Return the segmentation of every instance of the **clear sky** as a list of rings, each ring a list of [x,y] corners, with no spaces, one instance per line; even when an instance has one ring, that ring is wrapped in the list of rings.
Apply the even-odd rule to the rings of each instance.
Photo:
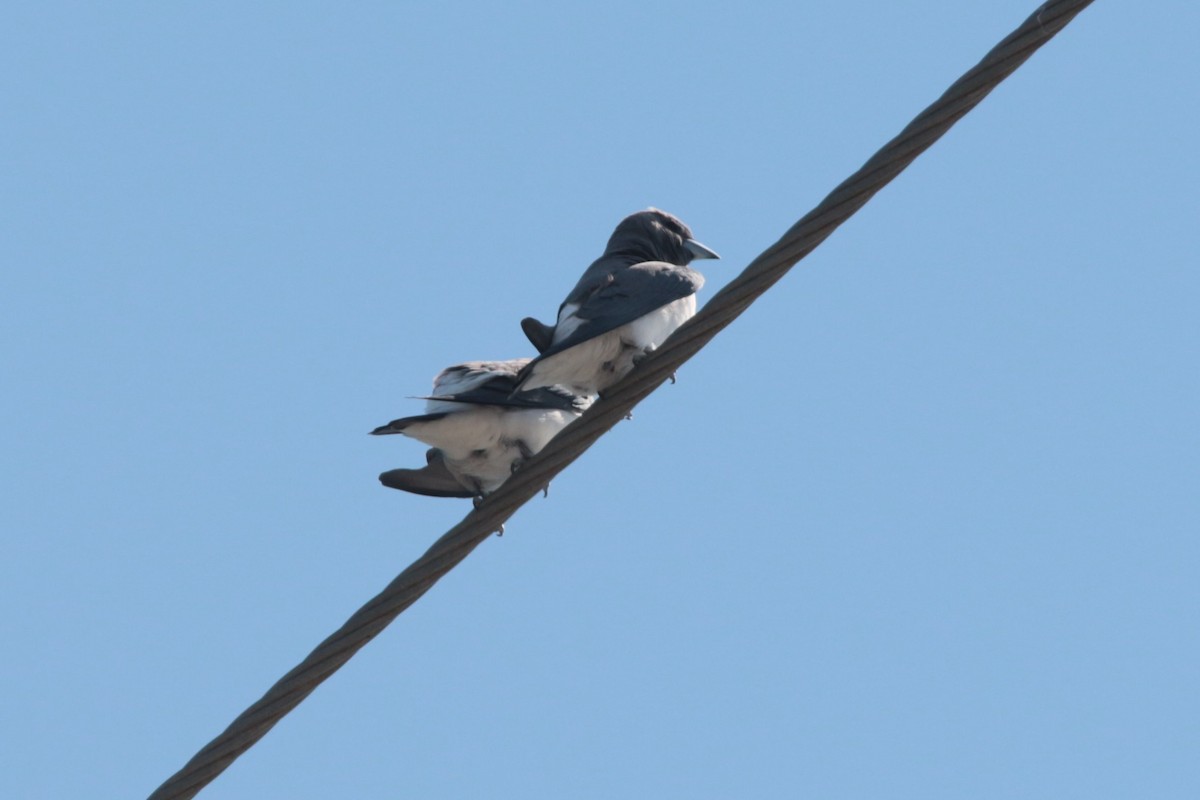
[[[1200,797],[1200,268],[1197,258],[1200,4],[1169,0],[1156,4],[1098,2],[637,410],[535,500],[203,792],[202,798],[611,798],[616,797],[1075,798]],[[550,316],[622,216],[652,204],[681,216],[724,260],[705,263],[704,301],[1034,10],[1033,0],[761,3],[609,3],[600,4],[32,3],[10,5],[0,30],[0,331],[3,427],[0,797],[143,798],[470,509],[468,502],[408,496],[377,484],[380,470],[422,463],[419,442],[366,436],[374,426],[417,410],[435,372],[461,360],[528,356],[518,319]]]

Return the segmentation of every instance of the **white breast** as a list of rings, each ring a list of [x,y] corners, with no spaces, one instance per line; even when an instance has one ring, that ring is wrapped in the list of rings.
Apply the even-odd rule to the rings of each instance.
[[[410,424],[402,433],[442,450],[448,458],[463,458],[473,451],[495,447],[504,433],[501,419],[502,413],[499,408],[488,406],[469,406],[461,404],[453,404],[457,411],[437,420]]]
[[[624,342],[647,351],[655,349],[663,343],[669,335],[696,313],[696,296],[692,294],[661,307],[619,328]]]
[[[512,473],[514,464],[523,459],[522,444],[532,453],[538,453],[564,427],[579,416],[572,412],[550,409],[524,409],[499,412],[494,421],[494,431],[489,431],[487,447],[478,446],[470,449],[459,447],[452,451],[443,450],[448,468],[472,482],[477,482],[485,493],[494,492]],[[481,440],[476,440],[470,444],[481,445]],[[461,433],[468,433],[467,428],[461,428]]]
[[[535,388],[557,384],[572,387],[585,394],[595,393],[612,385],[632,369],[636,359],[657,348],[676,329],[696,313],[696,295],[689,295],[659,308],[631,322],[539,361],[525,383],[524,388]]]

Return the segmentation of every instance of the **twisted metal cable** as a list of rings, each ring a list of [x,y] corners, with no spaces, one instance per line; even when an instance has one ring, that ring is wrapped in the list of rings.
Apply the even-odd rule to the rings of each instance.
[[[1053,0],[1044,4],[896,136],[710,300],[702,310],[629,374],[491,495],[316,648],[151,795],[149,800],[176,800],[193,797],[271,729],[283,717],[463,559],[544,486],[667,379],[675,371],[947,131],[995,87],[1090,4],[1093,0]]]

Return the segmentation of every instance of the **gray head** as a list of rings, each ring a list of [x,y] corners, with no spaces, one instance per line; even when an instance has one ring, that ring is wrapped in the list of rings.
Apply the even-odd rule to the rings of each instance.
[[[694,240],[690,228],[675,216],[654,208],[634,213],[622,220],[615,229],[607,244],[605,255],[627,255],[634,256],[643,261],[661,261],[685,267],[695,258],[720,258],[715,252]]]

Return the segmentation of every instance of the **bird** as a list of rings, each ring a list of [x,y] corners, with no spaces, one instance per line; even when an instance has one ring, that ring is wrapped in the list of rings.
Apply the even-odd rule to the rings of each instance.
[[[591,264],[560,306],[555,324],[550,326],[530,316],[521,321],[521,328],[538,353],[517,375],[517,388],[524,391],[556,385],[584,395],[599,393],[614,384],[696,312],[695,292],[704,285],[704,275],[688,266],[694,259],[717,259],[719,254],[694,239],[690,228],[678,218],[654,207],[627,216],[616,226],[603,255]]]
[[[532,359],[524,358],[501,361],[472,361],[448,367],[435,376],[432,393],[426,397],[426,414],[396,419],[371,431],[373,435],[403,434],[432,446],[426,455],[426,466],[420,469],[396,469],[380,474],[380,480],[385,486],[424,495],[446,497],[473,497],[477,502],[496,489],[529,458],[542,449],[549,440],[584,411],[595,399],[555,385],[520,391],[516,386],[517,375]]]

